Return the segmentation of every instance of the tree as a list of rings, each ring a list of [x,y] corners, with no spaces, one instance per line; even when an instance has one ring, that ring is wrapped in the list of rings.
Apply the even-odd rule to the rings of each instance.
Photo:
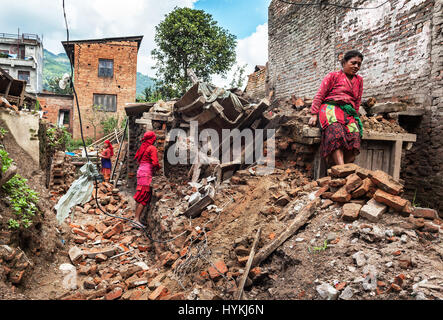
[[[59,82],[62,78],[61,76],[57,77],[58,76],[54,77],[50,78],[52,79],[47,80],[48,91],[55,93],[60,94],[72,95],[72,89],[68,84],[65,89],[61,89],[59,86]]]
[[[103,110],[102,106],[97,105],[93,105],[90,110],[86,113],[85,118],[88,124],[89,124],[93,127],[94,135],[94,141],[98,140],[97,139],[97,129],[108,118],[104,111]]]
[[[238,65],[236,71],[234,72],[232,81],[230,83],[230,88],[240,88],[240,90],[243,86],[245,78],[245,68],[247,67],[247,63],[242,66]]]
[[[156,26],[155,40],[157,47],[151,53],[156,62],[157,76],[160,80],[162,85],[168,93],[182,95],[192,84],[187,75],[187,68],[193,69],[198,78],[204,81],[209,82],[212,75],[217,74],[224,76],[235,62],[236,58],[235,50],[236,44],[236,37],[217,25],[210,14],[206,13],[202,10],[176,7],[172,12],[166,15],[165,19]]]

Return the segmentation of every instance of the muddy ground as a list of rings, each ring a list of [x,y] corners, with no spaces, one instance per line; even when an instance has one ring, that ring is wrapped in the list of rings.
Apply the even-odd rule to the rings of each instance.
[[[152,244],[143,232],[125,221],[119,242],[101,238],[92,239],[82,245],[90,248],[103,244],[116,245],[128,238],[127,246],[132,252],[98,263],[98,270],[92,278],[96,282],[89,287],[84,284],[91,280],[91,274],[79,272],[82,267],[88,267],[96,262],[90,260],[77,267],[76,288],[68,288],[66,274],[59,269],[62,264],[70,264],[69,249],[80,244],[74,242],[72,229],[76,227],[84,228],[104,222],[111,226],[116,220],[100,213],[93,214],[77,211],[72,222],[69,218],[60,226],[55,219],[54,198],[44,186],[44,173],[7,133],[3,142],[12,158],[16,160],[19,172],[40,195],[41,214],[29,230],[10,232],[6,225],[11,213],[4,199],[0,200],[0,230],[9,236],[8,246],[21,248],[32,262],[32,267],[19,285],[13,285],[3,275],[0,279],[0,300],[57,300],[66,298],[93,299],[106,299],[108,294],[127,281],[123,275],[123,269],[137,264],[144,266],[138,272],[147,282],[160,275],[169,297],[179,293],[183,299],[232,299],[245,267],[240,260],[240,248],[244,247],[243,257],[247,254],[258,228],[262,229],[258,247],[260,249],[285,230],[302,206],[308,202],[311,194],[318,189],[304,174],[292,169],[285,163],[271,175],[257,176],[247,170],[222,183],[215,198],[214,209],[205,211],[201,216],[187,220],[189,230],[204,231],[204,237],[188,246],[188,250],[201,250],[200,255],[192,260],[181,255],[182,266],[171,264],[163,265]],[[441,240],[442,230],[432,234],[418,232],[410,225],[408,218],[394,212],[385,213],[380,221],[374,223],[361,218],[351,223],[341,220],[341,205],[335,203],[321,209],[327,202],[323,198],[312,219],[256,268],[245,285],[244,299],[316,300],[321,299],[384,300],[443,299],[443,246]],[[157,286],[145,285],[139,286],[124,286],[125,290],[120,299],[147,299]],[[208,268],[217,260],[223,260],[229,271],[222,277],[213,280],[207,276]],[[121,194],[128,202],[124,215],[130,220],[133,216],[134,203],[130,194],[122,189]],[[282,194],[288,195],[288,200],[299,200],[294,207],[284,211],[287,201],[282,201]],[[140,250],[145,242],[149,250]],[[166,185],[165,179],[155,178]]]

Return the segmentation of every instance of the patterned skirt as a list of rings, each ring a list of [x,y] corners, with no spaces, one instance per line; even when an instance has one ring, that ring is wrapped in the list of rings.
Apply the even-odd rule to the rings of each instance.
[[[359,132],[349,132],[344,125],[338,122],[334,122],[326,127],[322,132],[321,147],[321,153],[322,157],[326,158],[334,151],[338,149],[353,151],[354,155],[358,155],[360,147],[361,141]]]
[[[150,202],[152,194],[152,190],[150,186],[137,186],[137,190],[134,196],[133,197],[136,202],[141,204],[144,206],[146,206]]]

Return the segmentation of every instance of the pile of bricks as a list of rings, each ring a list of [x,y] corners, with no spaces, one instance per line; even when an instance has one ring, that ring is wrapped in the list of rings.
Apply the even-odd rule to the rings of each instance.
[[[184,299],[184,293],[171,294],[165,283],[166,274],[159,271],[163,266],[169,267],[174,260],[169,251],[165,251],[158,259],[158,268],[153,264],[148,268],[146,264],[139,261],[149,261],[153,245],[151,241],[127,220],[134,220],[134,212],[128,208],[128,202],[120,191],[108,183],[104,182],[99,185],[97,193],[99,208],[95,199],[95,189],[92,200],[82,206],[77,206],[75,216],[99,215],[98,219],[86,219],[89,223],[83,224],[69,223],[74,244],[69,250],[68,254],[71,261],[77,268],[77,273],[81,279],[82,287],[74,293],[70,292],[58,298],[65,300],[87,300],[96,299],[113,300],[117,299],[128,300],[157,300]],[[104,215],[102,210],[113,215],[113,216]]]
[[[50,170],[49,184],[49,188],[53,195],[60,195],[66,193],[72,183],[75,179],[75,167],[69,160],[64,151],[58,151],[54,155]]]
[[[27,257],[25,253],[19,248],[12,248],[6,245],[0,245],[0,265],[1,269],[0,271],[2,276],[0,278],[4,277],[8,280],[14,285],[18,285],[22,283],[24,278],[29,270],[31,270],[33,264]]]
[[[432,209],[415,207],[406,199],[402,198],[403,190],[403,185],[381,170],[370,171],[351,163],[347,164],[334,166],[328,169],[328,175],[316,181],[322,187],[326,189],[322,196],[325,200],[322,207],[325,208],[334,203],[342,204],[342,219],[345,221],[354,221],[361,217],[373,222],[379,221],[384,213],[389,212],[396,212],[407,218],[411,228],[417,229],[418,232],[427,232],[433,234],[438,234],[443,225],[441,218],[436,210]]]

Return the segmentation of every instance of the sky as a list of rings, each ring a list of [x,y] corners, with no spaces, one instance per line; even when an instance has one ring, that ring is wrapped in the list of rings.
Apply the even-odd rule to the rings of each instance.
[[[65,8],[69,31],[69,40],[75,40],[144,35],[139,52],[137,71],[155,78],[155,71],[151,68],[156,64],[149,53],[155,48],[154,36],[156,26],[176,7],[187,7],[202,10],[212,15],[213,19],[218,25],[237,37],[237,64],[228,73],[226,80],[216,75],[212,80],[213,84],[227,87],[237,67],[246,65],[246,74],[252,73],[256,65],[264,65],[267,61],[267,39],[268,35],[267,26],[268,7],[271,0],[123,0],[65,0]],[[15,0],[1,6],[0,15],[0,33],[26,33],[37,34],[43,38],[44,48],[56,54],[64,52],[61,41],[66,41],[67,35],[63,13],[62,0]]]

